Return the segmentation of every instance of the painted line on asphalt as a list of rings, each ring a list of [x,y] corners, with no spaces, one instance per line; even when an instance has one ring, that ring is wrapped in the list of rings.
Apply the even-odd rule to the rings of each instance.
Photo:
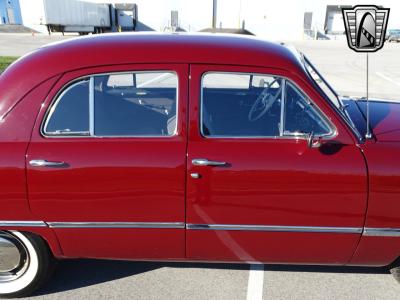
[[[400,87],[400,83],[398,82],[397,82],[391,78],[379,72],[375,72],[376,74],[377,75],[382,78]]]
[[[263,298],[263,294],[264,272],[264,265],[262,264],[251,264],[249,270],[249,275],[247,291],[247,295],[246,299],[249,300],[262,300]]]

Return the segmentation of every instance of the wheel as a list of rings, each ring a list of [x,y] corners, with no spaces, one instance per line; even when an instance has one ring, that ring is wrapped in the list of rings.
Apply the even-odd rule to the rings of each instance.
[[[398,282],[400,283],[400,267],[394,267],[396,268],[391,268],[390,271],[391,273],[397,281]]]
[[[39,237],[33,234],[27,233],[23,233],[16,231],[5,232],[1,231],[0,234],[0,297],[10,298],[27,296],[36,290],[50,277],[54,270],[55,261],[46,243]]]

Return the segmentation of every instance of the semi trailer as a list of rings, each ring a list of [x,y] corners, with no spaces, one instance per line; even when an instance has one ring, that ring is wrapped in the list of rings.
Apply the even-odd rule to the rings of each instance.
[[[112,24],[112,8],[111,4],[104,4],[73,0],[66,1],[62,0],[44,0],[44,12],[45,18],[44,23],[47,27],[49,34],[53,32],[78,32],[79,34],[100,33],[111,30]]]

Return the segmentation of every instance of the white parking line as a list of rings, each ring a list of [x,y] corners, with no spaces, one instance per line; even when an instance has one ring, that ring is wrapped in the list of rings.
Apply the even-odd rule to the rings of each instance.
[[[400,83],[395,81],[391,78],[379,72],[376,72],[376,76],[377,75],[382,78],[400,87]]]
[[[247,294],[247,300],[262,300],[263,298],[263,293],[264,271],[264,265],[260,264],[254,264],[250,266],[248,283]]]

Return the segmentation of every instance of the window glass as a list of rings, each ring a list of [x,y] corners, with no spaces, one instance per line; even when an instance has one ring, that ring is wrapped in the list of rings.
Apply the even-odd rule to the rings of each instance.
[[[103,75],[94,77],[94,134],[97,136],[167,136],[172,135],[176,132],[177,78],[176,73],[166,72],[139,72],[141,73]]]
[[[87,79],[73,84],[65,89],[61,94],[56,101],[56,105],[51,108],[48,121],[45,127],[45,133],[51,135],[89,135],[89,81]]]
[[[246,74],[221,73],[209,73],[203,77],[202,84],[203,88],[214,88],[221,89],[225,88],[234,89],[249,89],[250,75]]]
[[[313,104],[308,98],[291,83],[287,82],[286,85],[285,101],[284,130],[285,135],[305,134],[314,133],[314,135],[324,135],[330,133],[330,129],[324,120],[323,120]]]
[[[134,73],[114,74],[108,75],[107,87],[135,87],[142,88],[146,87],[148,88],[152,87],[159,88],[165,87],[176,88],[176,78],[173,73],[165,72],[143,72],[141,73]]]
[[[255,82],[253,76],[248,74],[220,73],[208,73],[203,76],[202,85],[202,104],[201,111],[202,135],[207,136],[248,137],[269,136],[279,136],[279,129],[281,109],[282,79],[269,76],[258,76]]]

